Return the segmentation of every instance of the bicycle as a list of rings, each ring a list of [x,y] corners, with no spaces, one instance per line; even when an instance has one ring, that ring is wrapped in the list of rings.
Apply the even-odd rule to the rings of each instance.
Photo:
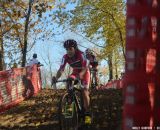
[[[59,109],[59,116],[60,130],[78,130],[78,129],[83,123],[84,112],[83,103],[83,99],[81,91],[81,83],[79,79],[74,80],[68,79],[62,79],[64,80],[59,80],[56,82],[65,82],[69,84],[67,85],[66,85],[67,90],[63,95],[60,100]],[[76,82],[78,82],[77,87],[75,87]],[[70,83],[67,82],[74,82],[74,84]],[[68,110],[68,105],[70,105],[70,107]]]
[[[90,68],[90,79],[91,83],[90,81],[90,87],[89,87],[91,91],[94,90],[96,90],[96,88],[98,84],[96,78],[96,74],[95,74],[97,71],[98,70],[94,68]]]

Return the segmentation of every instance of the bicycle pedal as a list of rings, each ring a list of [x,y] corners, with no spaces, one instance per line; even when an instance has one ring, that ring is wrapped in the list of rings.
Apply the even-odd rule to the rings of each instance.
[[[73,117],[73,115],[69,113],[63,113],[64,118],[68,119]]]
[[[91,117],[89,116],[85,116],[85,121],[83,122],[87,125],[90,125],[91,123]]]

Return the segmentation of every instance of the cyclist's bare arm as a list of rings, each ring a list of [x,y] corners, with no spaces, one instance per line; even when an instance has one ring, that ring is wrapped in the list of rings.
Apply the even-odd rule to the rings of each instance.
[[[61,76],[63,72],[62,70],[58,70],[56,76],[57,81]]]

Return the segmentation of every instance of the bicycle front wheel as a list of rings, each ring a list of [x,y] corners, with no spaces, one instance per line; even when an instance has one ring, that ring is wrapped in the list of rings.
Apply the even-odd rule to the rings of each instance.
[[[63,95],[60,101],[59,108],[59,116],[60,130],[78,130],[78,115],[77,108],[75,102],[76,101],[72,101],[70,104],[70,108],[68,108],[68,104],[70,99],[71,101],[69,94],[67,93]]]

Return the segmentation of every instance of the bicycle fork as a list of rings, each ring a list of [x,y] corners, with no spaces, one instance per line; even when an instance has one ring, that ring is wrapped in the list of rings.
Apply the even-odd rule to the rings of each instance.
[[[72,98],[71,100],[71,97],[67,97],[67,101],[65,107],[65,118],[72,118],[74,116],[75,108],[75,102]]]
[[[82,98],[81,100],[82,97],[81,96],[79,100],[78,96],[75,96],[75,101],[77,108],[78,114],[81,115],[79,116],[83,118],[84,114],[84,110]]]

